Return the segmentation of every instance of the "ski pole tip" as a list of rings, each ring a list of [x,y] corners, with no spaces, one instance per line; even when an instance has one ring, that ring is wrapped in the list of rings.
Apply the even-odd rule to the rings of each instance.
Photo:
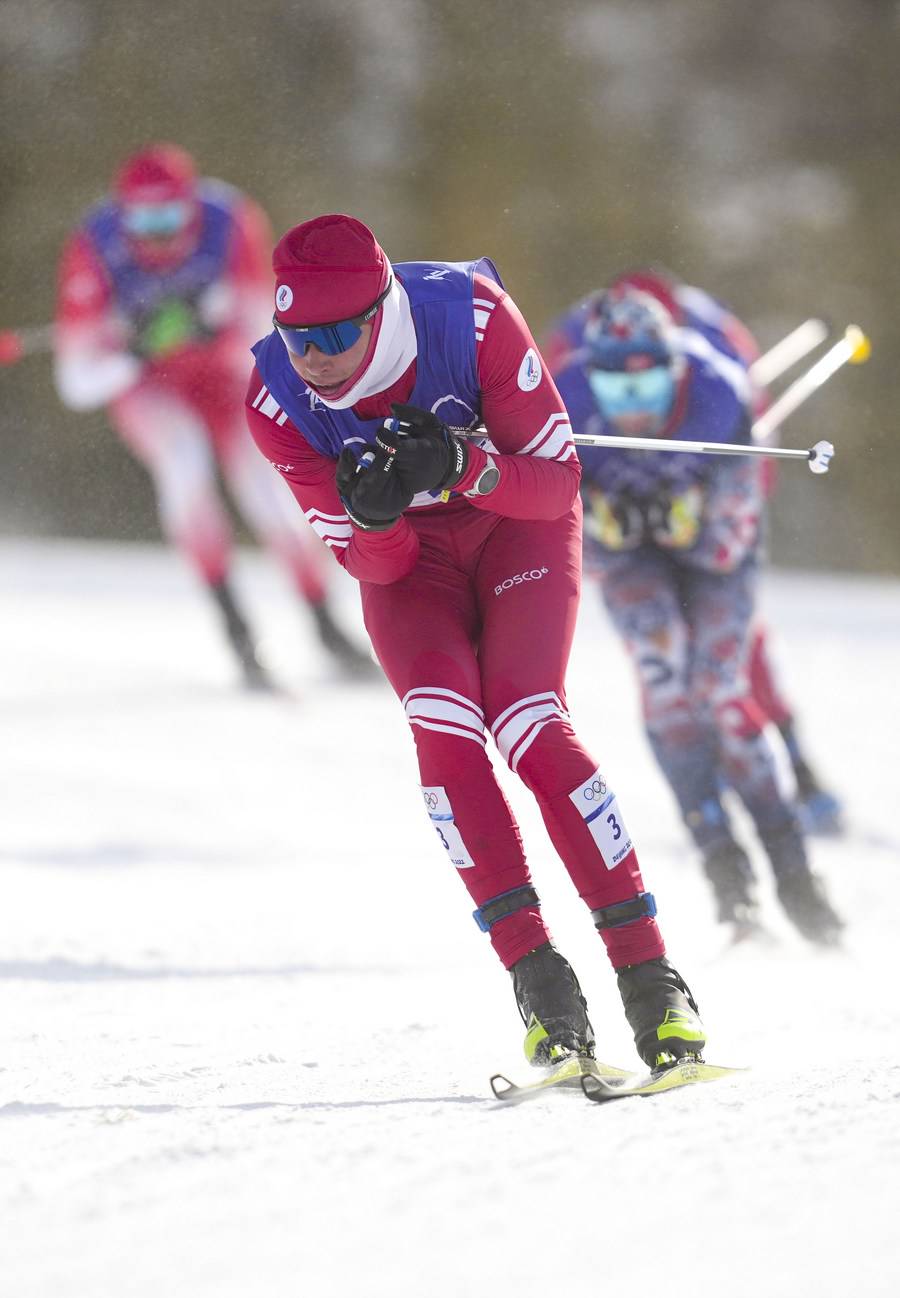
[[[871,342],[862,329],[854,325],[849,325],[845,332],[845,337],[852,349],[849,359],[852,364],[861,364],[868,360],[871,354]]]
[[[822,474],[827,473],[834,453],[834,447],[830,442],[822,440],[815,444],[809,451],[809,469],[816,474]]]

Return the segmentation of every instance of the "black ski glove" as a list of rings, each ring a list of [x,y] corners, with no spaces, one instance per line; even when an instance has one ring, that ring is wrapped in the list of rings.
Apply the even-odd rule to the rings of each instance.
[[[405,487],[413,493],[450,491],[462,478],[468,465],[469,450],[466,442],[452,433],[436,415],[414,406],[391,403],[394,419],[386,421],[376,438],[377,445],[394,456],[397,472]]]
[[[353,450],[345,446],[339,457],[336,470],[336,486],[347,513],[354,525],[366,531],[379,531],[391,528],[411,501],[414,494],[397,473],[393,455],[384,450],[369,451],[358,461]]]

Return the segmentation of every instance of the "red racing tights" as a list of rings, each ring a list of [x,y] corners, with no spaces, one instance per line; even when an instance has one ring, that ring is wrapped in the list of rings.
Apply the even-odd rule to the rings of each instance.
[[[421,548],[417,565],[407,577],[390,585],[361,584],[365,623],[382,666],[404,706],[415,740],[426,809],[476,906],[531,883],[519,829],[494,774],[486,749],[486,729],[505,760],[535,796],[550,837],[580,896],[592,911],[630,900],[644,890],[638,862],[615,798],[594,760],[575,735],[566,705],[564,679],[575,625],[580,586],[581,536],[579,511],[553,521],[516,520],[484,512],[462,501],[405,515],[418,532]],[[506,967],[551,938],[537,906],[527,905],[495,923],[490,930],[491,943]],[[647,916],[601,932],[614,968],[662,956],[665,949],[654,918]]]

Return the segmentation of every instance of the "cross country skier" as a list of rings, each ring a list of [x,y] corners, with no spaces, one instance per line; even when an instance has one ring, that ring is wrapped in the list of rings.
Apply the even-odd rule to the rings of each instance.
[[[579,598],[581,534],[580,471],[567,415],[526,324],[489,261],[390,263],[370,229],[352,217],[335,213],[293,227],[274,248],[275,328],[259,343],[247,398],[248,420],[258,444],[290,485],[304,513],[345,569],[359,580],[365,623],[384,671],[402,702],[417,747],[423,800],[443,847],[477,907],[475,917],[511,976],[531,1062],[546,1064],[572,1053],[591,1056],[595,1039],[577,978],[551,941],[525,859],[521,836],[486,755],[486,729],[500,753],[536,797],[552,840],[606,945],[638,1051],[650,1065],[702,1049],[703,1031],[688,987],[669,962],[622,813],[602,770],[576,737],[566,706],[564,678]],[[455,436],[448,426],[474,427],[484,421],[491,445],[485,450]]]
[[[243,411],[247,351],[269,314],[271,236],[266,216],[247,196],[217,180],[198,178],[192,158],[178,146],[156,143],[132,155],[118,170],[111,194],[86,214],[68,239],[60,261],[55,337],[57,391],[65,404],[76,411],[104,407],[122,440],[152,474],[162,530],[190,561],[214,599],[248,685],[270,685],[230,583],[231,527],[215,481],[218,464],[247,523],[285,565],[312,617],[322,645],[350,674],[371,674],[375,665],[350,643],[333,619],[326,597],[322,565],[315,542],[294,525],[289,496],[248,436]]]
[[[776,675],[771,661],[769,628],[758,618],[754,619],[748,661],[750,691],[754,700],[779,732],[792,767],[796,788],[796,799],[803,828],[807,834],[836,835],[842,830],[842,810],[839,800],[821,782],[800,740],[796,713]],[[732,311],[704,290],[678,281],[671,273],[642,267],[617,276],[608,287],[628,285],[655,296],[677,321],[687,314],[702,321],[702,326],[712,339],[720,338],[749,369],[761,354],[754,336]],[[557,374],[581,345],[589,298],[568,311],[555,325],[543,348],[552,373]],[[777,480],[777,466],[774,460],[761,460],[759,470],[766,498],[773,496]],[[752,410],[754,418],[763,413],[769,404],[767,392],[754,384]]]
[[[721,797],[723,782],[733,787],[747,808],[771,864],[781,905],[801,933],[813,942],[833,944],[842,926],[808,860],[795,803],[781,789],[763,712],[750,689],[749,664],[764,493],[759,465],[755,459],[581,447],[586,531],[607,610],[628,648],[639,674],[647,735],[700,853],[717,901],[719,919],[743,934],[758,924],[753,871],[746,851],[737,838]],[[577,432],[739,442],[749,440],[753,398],[745,356],[720,326],[673,297],[668,304],[627,276],[574,308],[555,337],[555,377]],[[571,344],[567,352],[558,342],[567,330]]]

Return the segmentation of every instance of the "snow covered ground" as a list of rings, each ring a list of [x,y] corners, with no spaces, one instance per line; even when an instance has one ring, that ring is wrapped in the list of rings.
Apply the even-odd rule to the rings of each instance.
[[[736,1081],[602,1107],[563,1093],[506,1111],[490,1099],[491,1072],[527,1073],[511,991],[421,810],[412,747],[400,710],[385,686],[344,688],[333,679],[282,579],[258,555],[241,556],[240,581],[293,699],[250,697],[238,690],[213,617],[177,559],[160,549],[7,542],[0,547],[0,819],[2,1034],[0,1050],[0,1293],[16,1298],[226,1298],[311,1294],[380,1298],[696,1291],[731,1298],[823,1298],[900,1293],[900,1081],[896,935],[900,895],[896,723],[900,583],[783,574],[767,579],[764,602],[811,751],[850,809],[848,837],[815,845],[815,859],[851,925],[843,953],[817,954],[790,933],[767,896],[775,948],[724,952],[706,891],[639,728],[631,674],[588,589],[569,684],[575,722],[613,778],[659,906],[670,951],[700,998],[714,1061],[753,1066]],[[583,980],[604,1058],[636,1063],[609,966],[528,798],[504,769],[552,927]],[[336,593],[346,626],[359,627],[354,585],[340,574]]]

